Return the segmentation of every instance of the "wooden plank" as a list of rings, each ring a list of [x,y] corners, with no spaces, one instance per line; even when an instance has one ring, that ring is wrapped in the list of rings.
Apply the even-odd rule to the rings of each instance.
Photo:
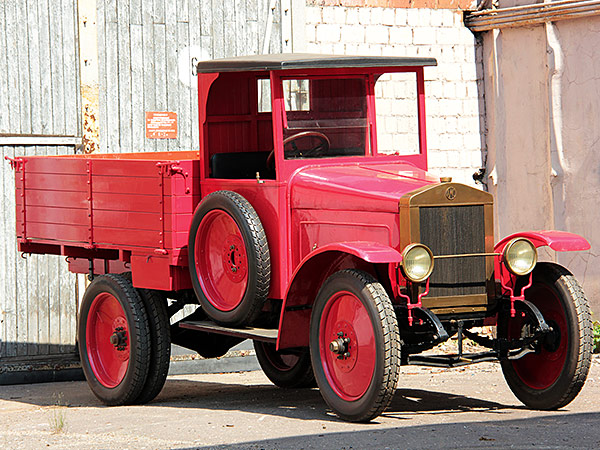
[[[185,22],[185,23],[189,22],[189,8],[190,0],[177,0],[176,6],[177,18],[176,17],[177,22]],[[192,5],[192,9],[198,8],[194,1]]]
[[[142,6],[143,0],[129,0],[129,15],[130,19],[129,23],[132,25],[142,25]]]
[[[13,349],[9,341],[11,334],[9,330],[9,322],[13,316],[12,310],[14,298],[11,294],[9,283],[9,276],[7,272],[11,269],[9,260],[12,256],[13,251],[9,251],[7,240],[14,232],[14,222],[9,224],[7,218],[10,209],[14,210],[14,184],[10,185],[14,176],[13,172],[7,164],[3,164],[0,168],[0,199],[3,203],[0,207],[0,212],[5,220],[0,226],[0,297],[0,311],[2,311],[2,319],[0,323],[0,358],[7,355]],[[8,58],[7,37],[5,33],[7,20],[5,10],[6,2],[0,2],[0,75],[0,110],[6,112],[0,115],[0,132],[9,132],[9,112],[8,107],[9,103],[8,88]],[[1,155],[9,155],[11,148],[5,147],[0,147]]]
[[[87,208],[86,193],[84,192],[72,192],[56,191],[42,190],[38,191],[32,190],[27,192],[27,201],[29,206],[65,207],[72,208]],[[14,235],[14,230],[11,231]]]
[[[92,182],[94,195],[98,193],[114,193],[146,195],[155,195],[159,196],[161,193],[160,179],[155,177],[155,179],[144,177],[114,177],[94,176]],[[168,186],[165,186],[165,191],[167,190]]]
[[[87,209],[79,208],[63,208],[40,206],[35,206],[27,205],[27,224],[33,223],[53,225],[54,224],[72,224],[78,226],[84,226],[89,225],[90,222]]]
[[[0,320],[0,360],[3,356],[5,351],[6,333],[6,329],[5,325],[7,310],[7,304],[8,300],[4,294],[6,278],[6,265],[7,251],[4,237],[6,232],[4,225],[0,225],[0,317],[2,317]],[[4,203],[4,193],[5,173],[9,171],[6,164],[0,166],[0,202],[3,202],[0,206],[0,214],[5,218],[5,210],[8,205]],[[0,28],[4,23],[3,5],[0,2]],[[0,41],[0,62],[3,58],[1,53],[4,49]],[[4,154],[4,147],[0,147],[1,154]],[[2,38],[3,34],[0,30],[0,39]],[[0,70],[2,69],[0,64]]]
[[[154,33],[154,54],[155,64],[154,68],[155,78],[155,94],[156,92],[155,105],[156,111],[167,111],[168,106],[167,87],[167,79],[170,75],[167,71],[167,61],[166,48],[167,42],[166,25],[163,23],[153,25]],[[169,147],[166,139],[155,139],[156,151],[166,151]]]
[[[16,303],[16,341],[17,345],[16,356],[23,356],[27,355],[27,346],[28,332],[27,328],[28,316],[28,283],[27,279],[28,269],[28,260],[20,257],[16,257],[16,270],[15,274],[16,280],[16,293],[15,297]],[[26,150],[22,147],[15,147],[15,156],[23,156]]]
[[[56,158],[49,155],[43,158],[28,158],[27,163],[27,172],[32,174],[41,173],[66,174],[82,174],[86,173],[86,160],[81,158]]]
[[[1,243],[5,250],[5,255],[2,287],[4,302],[4,325],[5,329],[4,338],[5,339],[4,356],[16,356],[17,352],[16,346],[17,338],[17,297],[16,274],[16,262],[18,255],[16,251],[16,235],[15,231],[16,211],[14,206],[15,178],[13,171],[3,166],[3,190],[2,215],[3,238]],[[14,158],[14,147],[3,147],[3,154]]]
[[[56,51],[63,48],[62,41],[63,41],[62,28],[62,12],[60,7],[54,4],[49,7],[50,40],[49,44],[50,48],[51,70],[51,82],[52,114],[53,118],[52,131],[55,134],[66,134],[65,113],[66,104],[65,103],[65,89],[64,80],[65,62],[63,56],[63,51]]]
[[[108,95],[107,86],[106,51],[106,36],[105,1],[97,1],[96,17],[97,35],[98,57],[98,71],[99,93],[99,115],[98,119],[99,149],[100,152],[107,152],[107,141],[108,137],[107,126],[108,122],[107,93]]]
[[[31,174],[31,176],[26,177],[26,191],[28,195],[30,190],[35,190],[72,191],[78,191],[82,192],[86,191],[88,179],[86,175],[77,175],[35,174]]]
[[[212,0],[200,0],[200,30],[201,36],[213,37],[213,23],[212,4]],[[211,53],[211,47],[202,47],[210,53]]]
[[[60,316],[61,320],[60,325],[60,335],[61,353],[70,353],[74,351],[74,345],[76,341],[76,336],[77,301],[75,293],[75,287],[76,279],[74,275],[69,272],[65,264],[60,264]],[[54,258],[59,258],[55,256]]]
[[[119,74],[118,70],[119,66],[118,59],[119,58],[117,46],[118,38],[118,27],[117,23],[107,21],[106,26],[106,88],[108,93],[114,93],[111,95],[107,95],[107,116],[106,129],[107,145],[106,150],[109,152],[121,152],[121,148],[119,140],[120,135],[119,98],[114,94],[119,92]]]
[[[16,2],[5,2],[5,34],[7,41],[7,51],[6,55],[8,63],[7,77],[8,87],[8,102],[10,106],[8,109],[8,132],[13,133],[21,133],[20,112],[21,102],[19,88],[19,65],[12,62],[18,61],[17,45],[16,38],[17,32],[16,23],[17,19],[16,8]]]
[[[224,37],[223,44],[224,42],[223,57],[232,57],[237,55],[237,42],[236,29],[235,4],[234,0],[223,0],[222,4],[223,20],[223,35]]]
[[[270,53],[280,53],[282,50],[281,25],[281,2],[277,2],[276,7],[273,13],[273,24],[271,38]]]
[[[132,110],[131,133],[132,150],[137,149],[144,150],[145,142],[145,117],[143,105],[144,105],[144,92],[147,88],[144,85],[144,69],[146,66],[146,62],[143,57],[143,25],[131,25],[130,30],[131,36],[131,103],[133,106]]]
[[[259,32],[258,1],[252,1],[247,4],[247,8],[246,12],[247,16],[247,36],[246,45],[248,54],[259,54],[260,43]]]
[[[144,99],[143,104],[143,111],[156,111],[155,100],[156,96],[155,87],[155,74],[154,45],[153,7],[153,3],[147,0],[142,3],[142,21],[143,25],[142,32],[142,38],[143,82],[144,87],[143,92]],[[141,147],[146,151],[156,151],[156,139],[144,139],[144,145]]]
[[[191,93],[192,89],[185,84],[177,82],[174,87],[178,92],[177,96],[178,100],[177,108],[178,112],[178,141],[177,139],[178,148],[185,148],[189,149],[193,148],[193,143],[191,139],[192,127],[192,122],[191,117],[197,113],[197,108],[192,108],[191,99]],[[180,42],[184,43],[189,42],[189,24],[184,22],[178,22],[177,27],[177,38],[176,42]]]
[[[40,84],[39,88],[40,92],[41,111],[40,124],[40,128],[38,132],[41,134],[53,134],[53,119],[52,114],[49,114],[50,104],[52,100],[52,72],[50,50],[50,33],[49,12],[47,2],[36,2],[38,10],[38,27],[39,42],[38,61],[40,77]]]
[[[192,6],[188,12],[188,34],[189,38],[187,42],[189,46],[196,46],[200,45],[201,27],[201,15],[203,14],[202,7],[202,2],[199,0],[194,2]]]
[[[177,33],[177,3],[171,0],[166,2],[165,7],[165,38],[166,46],[165,50],[166,68],[166,76],[167,110],[172,111],[178,114],[178,119],[180,119],[180,107],[179,88],[178,65],[177,52],[178,48]],[[179,141],[180,129],[178,129],[177,139],[171,139],[165,140],[168,149],[173,150],[181,148]],[[178,127],[181,127],[179,122]]]
[[[165,24],[165,1],[172,1],[170,0],[153,0],[153,22],[151,23],[158,24]]]
[[[120,152],[129,152],[133,150],[132,141],[132,106],[131,83],[131,53],[129,29],[129,8],[127,2],[120,1],[117,5],[118,10],[117,41],[118,92],[117,98],[119,115],[118,130]]]
[[[249,45],[248,38],[247,10],[246,9],[247,2],[244,0],[235,0],[234,13],[235,11],[235,28],[236,50],[236,56],[239,56],[247,54]]]
[[[64,106],[65,128],[64,130],[66,135],[81,135],[80,119],[81,115],[79,65],[79,51],[75,36],[78,31],[78,26],[76,2],[69,0],[62,0],[62,12],[61,16],[62,20],[62,42],[59,48],[63,53],[64,69],[63,74],[64,82]]]
[[[22,4],[16,11],[16,19],[17,23],[16,30],[16,42],[18,55],[19,85],[20,115],[20,125],[21,133],[31,133],[31,104],[29,54],[30,50],[29,39],[27,5]]]
[[[224,6],[222,0],[212,0],[212,58],[223,58],[227,53],[224,44],[225,40],[224,33]]]
[[[5,32],[6,27],[5,6],[6,2],[0,2],[0,74],[3,74],[0,77],[0,111],[4,111],[6,113],[0,114],[0,133],[8,133],[9,129],[8,113],[8,83],[7,74],[8,70],[7,51],[7,40]],[[0,337],[3,336],[0,328]],[[0,356],[2,353],[2,349],[0,349]]]
[[[104,0],[96,3],[105,3],[104,9],[105,13],[105,19],[106,23],[118,23],[118,12],[117,8],[118,0]],[[108,40],[107,43],[108,45]]]

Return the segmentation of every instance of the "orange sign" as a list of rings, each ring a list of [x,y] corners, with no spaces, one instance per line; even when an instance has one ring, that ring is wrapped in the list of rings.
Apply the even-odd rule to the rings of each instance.
[[[151,139],[177,139],[177,114],[173,112],[146,112],[146,138]]]

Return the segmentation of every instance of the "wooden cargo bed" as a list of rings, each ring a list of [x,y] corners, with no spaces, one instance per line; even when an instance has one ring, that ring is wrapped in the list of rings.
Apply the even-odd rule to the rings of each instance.
[[[167,290],[173,290],[191,287],[187,273],[187,243],[189,227],[195,207],[200,200],[199,163],[197,152],[165,152],[157,153],[23,157],[11,161],[16,171],[16,203],[17,233],[19,250],[26,253],[47,253],[68,256],[70,270],[77,272],[88,272],[92,261],[95,273],[132,269],[135,286]]]

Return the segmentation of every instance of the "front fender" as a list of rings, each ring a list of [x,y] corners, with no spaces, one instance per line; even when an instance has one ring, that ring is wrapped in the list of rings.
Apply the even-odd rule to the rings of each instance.
[[[563,231],[549,230],[544,230],[540,231],[532,231],[515,233],[504,238],[497,243],[494,248],[495,253],[502,253],[506,245],[513,239],[517,237],[523,237],[528,239],[533,243],[535,247],[548,246],[552,249],[559,252],[572,251],[582,251],[591,249],[590,243],[583,237],[573,233]]]
[[[346,242],[329,244],[315,250],[305,257],[297,269],[294,275],[295,276],[304,264],[315,256],[325,252],[338,252],[347,253],[373,264],[380,263],[400,262],[403,259],[401,253],[389,246],[376,242],[356,241]]]
[[[548,246],[552,249],[559,252],[572,251],[582,251],[591,249],[590,243],[584,238],[576,234],[568,232],[552,230],[543,230],[541,231],[532,231],[515,233],[504,238],[495,245],[494,251],[497,255],[495,258],[495,278],[500,281],[505,294],[513,294],[505,287],[510,286],[515,287],[516,277],[510,271],[506,269],[502,261],[502,254],[507,244],[514,238],[521,237],[529,239],[536,248],[544,246]]]
[[[294,271],[285,296],[280,317],[278,341],[278,348],[307,346],[311,311],[312,305],[323,282],[334,272],[342,269],[353,268],[372,272],[374,264],[399,263],[402,259],[401,253],[389,246],[375,242],[353,241],[326,245],[315,250],[306,256]]]

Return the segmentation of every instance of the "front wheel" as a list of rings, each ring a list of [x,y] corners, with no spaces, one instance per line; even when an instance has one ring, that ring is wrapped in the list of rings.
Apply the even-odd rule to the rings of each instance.
[[[313,307],[310,328],[310,347],[313,370],[323,398],[339,417],[354,422],[366,422],[380,415],[390,402],[396,389],[400,365],[400,341],[397,321],[391,301],[380,283],[367,273],[357,270],[341,270],[327,279],[320,290]]]
[[[584,385],[591,364],[592,342],[592,324],[589,306],[583,291],[576,279],[564,267],[551,263],[539,263],[533,273],[533,285],[525,291],[525,298],[537,307],[552,330],[537,346],[535,353],[530,353],[520,359],[504,361],[501,364],[504,376],[510,388],[517,398],[530,408],[544,410],[557,409],[566,405],[574,399]],[[498,325],[498,336],[513,339],[525,337],[530,329],[527,317],[510,318],[509,312],[500,314]]]

